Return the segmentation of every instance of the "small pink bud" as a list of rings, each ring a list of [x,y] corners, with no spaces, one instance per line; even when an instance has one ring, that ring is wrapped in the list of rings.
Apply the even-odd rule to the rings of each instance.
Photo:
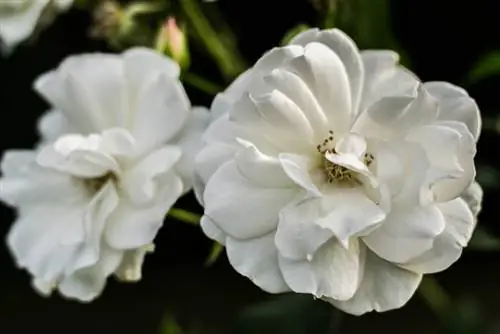
[[[183,68],[187,67],[189,63],[189,53],[187,43],[186,35],[184,31],[178,26],[175,17],[168,17],[158,33],[156,43],[157,50],[161,51],[169,56],[178,63]]]

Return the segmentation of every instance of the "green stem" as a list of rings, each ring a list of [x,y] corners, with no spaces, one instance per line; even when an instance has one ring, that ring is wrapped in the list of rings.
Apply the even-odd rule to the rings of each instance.
[[[334,28],[335,24],[337,4],[336,2],[339,0],[328,0],[326,6],[327,6],[324,18],[323,27],[325,29]]]
[[[189,224],[195,225],[199,225],[199,224],[201,217],[200,215],[193,213],[183,209],[175,208],[171,208],[167,215],[171,217]]]
[[[430,276],[425,276],[419,288],[419,292],[422,297],[430,308],[434,311],[434,313],[441,317],[446,317],[452,305],[451,299],[446,292],[437,281],[434,277]]]
[[[226,79],[232,79],[246,68],[236,49],[232,48],[220,38],[216,31],[214,30],[209,21],[203,13],[199,5],[198,0],[182,0],[180,3],[188,19],[198,38],[203,42],[206,49],[218,65],[219,69]]]
[[[220,86],[198,75],[191,72],[185,72],[182,76],[182,80],[186,83],[206,93],[211,95],[215,95],[222,91],[223,91],[223,87]]]

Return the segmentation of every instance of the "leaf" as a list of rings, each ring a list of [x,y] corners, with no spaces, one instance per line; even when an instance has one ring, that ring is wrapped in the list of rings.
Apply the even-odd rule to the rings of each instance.
[[[400,56],[400,63],[406,67],[410,68],[410,59],[393,34],[393,28],[391,24],[391,11],[390,0],[350,0],[346,1],[338,2],[338,10],[336,26],[348,33],[354,40],[360,49],[389,49],[397,51]]]
[[[182,329],[173,316],[167,316],[163,322],[162,330],[161,333],[164,334],[183,334],[183,330]]]
[[[281,41],[280,45],[284,46],[289,44],[290,41],[296,36],[300,33],[311,28],[306,24],[298,24],[298,25],[294,27],[287,32],[285,34]]]
[[[213,265],[217,260],[224,249],[224,246],[216,242],[214,242],[211,249],[210,253],[206,260],[204,265],[208,267],[209,266]]]
[[[479,58],[479,59],[472,68],[469,72],[467,80],[468,79],[468,84],[475,83],[488,77],[496,75],[500,75],[500,51],[493,51]]]
[[[311,295],[297,294],[285,294],[267,301],[251,306],[238,315],[235,324],[231,333],[236,334],[260,334],[264,333],[283,334],[332,334],[337,332],[339,326],[342,313],[334,308],[329,304],[321,300],[315,300]]]
[[[495,237],[483,228],[477,227],[469,243],[468,248],[481,251],[500,251],[500,238]]]

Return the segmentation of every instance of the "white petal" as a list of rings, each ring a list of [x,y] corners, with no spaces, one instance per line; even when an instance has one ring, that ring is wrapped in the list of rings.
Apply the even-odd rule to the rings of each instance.
[[[312,258],[318,249],[334,235],[332,231],[316,224],[316,221],[328,213],[323,211],[323,203],[322,199],[302,200],[299,198],[283,209],[280,213],[280,217],[275,239],[275,243],[281,255],[289,259],[298,260],[304,260]]]
[[[192,187],[192,180],[195,167],[195,158],[197,154],[203,147],[202,136],[209,123],[210,117],[208,111],[204,108],[193,108],[188,118],[184,127],[179,135],[171,141],[177,144],[182,151],[182,155],[176,166],[177,173],[181,176],[183,183],[185,192],[189,191]]]
[[[94,196],[83,212],[85,235],[85,239],[78,253],[69,265],[65,268],[66,274],[69,275],[80,269],[91,266],[97,263],[101,256],[101,242],[104,229],[111,215],[118,205],[118,197],[117,190],[112,182],[108,181]]]
[[[364,273],[360,285],[353,298],[343,301],[327,300],[332,304],[345,312],[356,315],[360,315],[374,310],[378,312],[382,312],[400,308],[408,302],[417,289],[421,281],[422,275],[416,274],[412,272],[398,267],[378,257],[367,249],[364,264]]]
[[[393,207],[383,223],[375,230],[363,238],[369,248],[382,258],[388,261],[399,263],[404,263],[422,254],[431,248],[436,237],[443,232],[445,225],[445,221],[442,213],[437,207],[433,206],[421,207],[416,206],[406,207],[403,206],[399,207]]]
[[[131,121],[131,132],[140,146],[139,153],[147,152],[165,143],[177,135],[185,123],[190,111],[190,102],[181,84],[177,79],[173,79],[168,73],[159,73],[155,76],[150,76],[148,81],[142,83],[141,91],[140,89],[136,107],[134,110],[134,114],[130,115]]]
[[[355,155],[358,159],[362,159],[365,153],[367,148],[367,144],[365,138],[358,134],[354,133],[350,133],[347,135],[342,137],[337,143],[335,147],[336,152],[343,154],[351,154]]]
[[[90,178],[103,176],[110,171],[120,173],[120,168],[116,160],[102,149],[102,137],[98,135],[91,135],[87,137],[75,134],[68,134],[58,139],[55,143],[43,147],[38,154],[37,159],[37,163],[42,166],[80,177]]]
[[[361,277],[360,265],[362,257],[357,239],[355,239],[350,244],[348,249],[344,248],[340,243],[332,239],[331,241],[326,243],[319,249],[311,260],[294,260],[279,256],[279,264],[285,280],[289,287],[295,292],[312,294],[316,297],[321,298],[330,298],[342,300],[346,300],[352,297],[356,291]]]
[[[439,112],[438,119],[446,121],[456,121],[464,123],[475,139],[477,141],[480,134],[482,123],[479,109],[474,99],[472,99],[464,89],[446,82],[427,82],[424,85],[428,92],[439,99]]]
[[[204,147],[195,158],[195,169],[196,173],[193,180],[194,182],[194,188],[195,194],[200,202],[203,203],[203,194],[206,184],[210,178],[217,170],[217,169],[234,156],[237,148],[235,145],[230,145],[223,143],[215,143]]]
[[[334,29],[320,31],[317,29],[310,29],[297,35],[289,44],[297,44],[305,46],[309,43],[314,42],[322,43],[327,46],[336,53],[344,65],[349,79],[350,89],[352,96],[351,104],[354,110],[357,110],[360,102],[361,92],[363,85],[364,70],[363,67],[362,60],[357,47],[353,40],[342,31],[334,28]]]
[[[300,77],[305,81],[315,96],[327,117],[334,133],[345,133],[351,125],[353,109],[348,75],[345,67],[338,55],[323,44],[313,42],[306,45],[304,55],[296,58],[290,61],[286,68]]]
[[[16,12],[0,16],[0,36],[3,42],[6,46],[8,50],[14,47],[19,43],[28,38],[34,31],[43,10],[49,1],[50,0],[39,0],[35,1],[31,1],[24,4],[21,7],[27,6],[27,8],[18,8]]]
[[[399,55],[393,51],[387,50],[366,50],[361,52],[361,56],[363,61],[365,72],[365,78],[363,87],[362,102],[359,110],[362,111],[369,107],[374,103],[384,97],[389,96],[405,95],[415,89],[419,83],[418,78],[408,70],[398,64],[399,60]]]
[[[420,85],[417,90],[416,96],[404,96],[384,97],[372,105],[358,117],[353,127],[353,132],[361,133],[366,136],[384,139],[389,139],[395,136],[405,135],[411,129],[423,125],[428,124],[437,118],[438,108],[438,101],[432,96]]]
[[[295,196],[296,189],[263,187],[241,175],[233,161],[229,161],[219,168],[209,181],[204,192],[205,214],[220,228],[226,233],[236,238],[243,239],[259,237],[269,233],[276,229],[279,211]]]
[[[428,191],[426,184],[427,174],[430,164],[425,152],[419,145],[398,140],[384,142],[379,148],[380,152],[375,151],[375,160],[377,171],[377,176],[382,183],[386,183],[390,188],[392,200],[396,205],[402,204],[410,206],[423,204]],[[385,154],[382,150],[386,150]]]
[[[119,265],[123,256],[123,252],[114,250],[107,247],[103,247],[100,261],[95,265],[91,267],[83,269],[64,279],[60,283],[58,288],[61,294],[66,297],[86,302],[90,302],[100,295],[105,286],[107,277],[115,271]]]
[[[267,146],[274,147],[278,151],[282,151],[287,149],[296,152],[308,152],[314,145],[313,130],[305,115],[296,104],[285,95],[276,89],[271,92],[264,95],[253,97],[249,95],[243,95],[237,103],[230,109],[230,119],[235,122],[238,128],[243,128],[245,135],[236,135],[255,144],[260,150],[264,149],[259,143],[262,137],[267,138]]]
[[[172,174],[161,178],[162,182],[157,187],[156,196],[151,198],[151,202],[139,206],[136,204],[125,199],[121,199],[120,204],[111,217],[105,231],[105,237],[108,244],[115,249],[131,249],[140,247],[151,243],[162,225],[166,213],[182,194],[182,182],[179,177]]]
[[[476,219],[482,208],[482,204],[484,192],[480,184],[476,181],[474,181],[464,193],[462,193],[460,197],[466,202],[470,209]]]
[[[474,179],[476,174],[474,162],[474,157],[476,153],[476,148],[473,137],[466,127],[464,123],[453,121],[440,121],[435,123],[438,125],[442,125],[453,129],[459,133],[458,145],[456,157],[462,170],[460,177],[450,178],[446,178],[432,185],[432,189],[436,201],[443,202],[454,199],[462,194],[467,189]]]
[[[160,186],[157,179],[160,175],[167,173],[179,160],[182,154],[181,149],[177,146],[164,146],[145,157],[130,169],[124,172],[120,181],[120,185],[131,201],[138,205],[146,204],[153,200],[157,194]]]
[[[454,263],[460,257],[462,250],[467,244],[471,237],[475,226],[475,219],[467,204],[461,199],[456,199],[452,201],[438,204],[438,206],[442,213],[446,222],[445,230],[435,239],[432,249],[420,256],[404,264],[404,268],[419,273],[434,273],[442,271],[446,269]]]
[[[338,189],[332,189],[326,193],[322,202],[324,214],[316,220],[316,224],[321,227],[326,228],[332,231],[340,242],[346,248],[353,237],[366,235],[382,222],[386,216],[384,211],[372,201],[359,189],[354,188],[346,189],[336,188]]]
[[[280,159],[266,155],[261,152],[254,146],[239,149],[234,158],[235,163],[241,175],[247,178],[252,182],[261,187],[280,188],[286,188],[293,187],[294,184],[282,167]]]
[[[151,245],[144,246],[134,250],[125,251],[121,262],[119,266],[114,273],[115,277],[119,280],[123,282],[139,282],[142,278],[142,268],[146,255],[154,250],[154,244],[149,244]]]
[[[296,104],[304,114],[315,133],[315,140],[322,141],[328,132],[329,130],[328,120],[325,114],[313,93],[303,79],[296,74],[286,70],[279,68],[274,70],[269,74],[264,77],[264,80],[272,87],[278,90],[284,94]]]
[[[43,141],[50,142],[57,140],[61,136],[67,134],[71,132],[75,132],[70,125],[62,112],[55,110],[50,110],[40,117],[38,121],[37,127]]]
[[[20,217],[13,225],[7,237],[7,245],[14,256],[18,266],[27,270],[34,276],[46,282],[54,283],[61,277],[73,259],[78,253],[85,236],[83,216],[83,206],[53,206],[41,206],[33,207],[28,211],[24,210],[20,212]]]
[[[173,79],[177,79],[180,74],[180,69],[177,63],[171,59],[151,49],[143,47],[133,47],[123,53],[124,65],[124,70],[127,81],[128,89],[131,94],[137,94],[144,88],[143,85],[152,77],[154,77],[161,73],[166,75]]]
[[[84,134],[99,132],[107,128],[115,126],[124,126],[127,119],[125,114],[128,109],[125,104],[125,83],[121,59],[118,55],[103,54],[95,53],[67,57],[61,64],[57,70],[44,74],[37,79],[34,84],[35,90],[43,96],[53,106],[64,113],[70,123],[76,127]]]
[[[243,241],[228,237],[226,240],[226,248],[229,261],[234,268],[241,274],[249,278],[255,284],[265,291],[271,293],[280,293],[290,291],[284,280],[278,265],[278,256],[274,242],[274,232],[260,237]]]
[[[314,183],[309,172],[310,172],[310,159],[306,157],[294,154],[284,153],[279,154],[279,160],[284,171],[289,178],[296,184],[306,190],[311,196],[321,197],[321,192]]]
[[[203,231],[206,235],[208,237],[216,241],[222,245],[226,245],[226,234],[211,221],[207,216],[203,216],[200,222],[200,225]]]
[[[52,171],[41,167],[34,162],[36,157],[34,151],[14,151],[5,151],[2,161],[2,170],[3,176],[0,180],[0,199],[10,205],[23,207],[44,203],[48,205],[56,203],[77,203],[86,201],[87,195],[84,188],[75,183],[71,176]]]
[[[406,140],[420,144],[424,149],[432,165],[451,173],[459,173],[463,170],[459,164],[457,155],[459,148],[459,143],[462,135],[456,130],[445,125],[433,124],[431,125],[427,125],[412,129],[406,138]]]

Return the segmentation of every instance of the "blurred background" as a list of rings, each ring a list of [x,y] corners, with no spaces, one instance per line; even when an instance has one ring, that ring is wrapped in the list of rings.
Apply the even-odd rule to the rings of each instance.
[[[326,15],[330,1],[220,0],[216,3],[198,4],[217,32],[229,41],[230,32],[236,37],[227,47],[237,47],[241,56],[236,64],[229,59],[230,65],[253,64],[266,50],[278,45],[301,24],[312,26],[337,26],[348,32],[362,48],[393,48],[403,53],[402,61],[424,81],[433,80],[448,81],[465,87],[477,101],[483,114],[484,124],[477,155],[478,180],[485,190],[485,198],[479,220],[480,230],[473,243],[458,262],[445,272],[434,276],[436,280],[426,290],[426,298],[419,293],[402,309],[380,314],[375,313],[357,317],[341,314],[322,302],[296,295],[273,296],[264,293],[230,267],[223,253],[211,267],[204,265],[212,245],[197,226],[168,218],[156,241],[156,252],[146,257],[142,281],[136,284],[117,283],[111,278],[102,296],[91,304],[66,301],[56,294],[48,299],[38,296],[31,288],[28,275],[16,268],[4,244],[0,244],[0,333],[115,333],[126,334],[284,333],[289,334],[356,333],[368,330],[390,333],[500,333],[500,241],[497,206],[500,199],[498,170],[500,166],[498,125],[497,118],[500,114],[500,17],[494,0],[458,1],[450,0],[337,0],[336,16]],[[94,51],[117,51],[124,46],[111,45],[109,36],[91,37],[89,32],[96,23],[95,14],[78,6],[54,19],[53,23],[0,61],[1,88],[0,93],[0,152],[12,148],[31,148],[37,140],[35,125],[37,119],[48,107],[32,90],[32,81],[40,74],[55,67],[68,55]],[[200,77],[211,78],[217,86],[225,87],[238,68],[221,69],[199,37],[190,38],[190,71]],[[192,79],[184,85],[193,104],[209,106],[214,94]],[[159,16],[172,15],[190,31],[190,15],[182,11],[181,0],[172,0],[172,5]],[[0,210],[0,236],[5,236],[14,218],[13,211],[3,206]],[[193,195],[187,195],[176,206],[197,213],[202,212]],[[443,302],[451,307],[446,313],[438,311]]]

